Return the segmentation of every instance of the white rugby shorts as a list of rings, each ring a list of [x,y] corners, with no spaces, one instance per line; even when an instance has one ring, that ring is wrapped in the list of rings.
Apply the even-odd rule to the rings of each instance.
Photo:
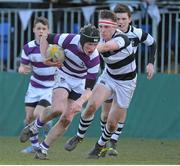
[[[25,103],[30,103],[39,102],[39,101],[44,99],[45,100],[49,101],[49,103],[52,103],[52,93],[53,87],[51,88],[47,88],[41,89],[43,88],[36,88],[31,85],[31,83],[29,83],[28,89],[25,96]]]
[[[132,80],[124,80],[126,81],[120,80],[116,80],[110,77],[106,71],[105,69],[99,78],[98,81],[98,83],[103,83],[106,87],[112,91],[112,96],[111,96],[107,99],[112,99],[116,101],[120,108],[122,108],[127,109],[129,106],[133,96],[134,91],[136,87],[137,76]]]
[[[54,89],[55,89],[59,87],[65,88],[65,89],[69,90],[70,93],[72,90],[77,93],[80,94],[82,94],[84,92],[85,88],[85,79],[76,78],[69,75],[60,70],[59,69],[55,77],[55,84]]]

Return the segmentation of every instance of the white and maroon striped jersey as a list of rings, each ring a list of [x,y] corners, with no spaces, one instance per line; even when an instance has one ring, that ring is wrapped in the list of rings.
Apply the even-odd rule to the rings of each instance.
[[[62,33],[64,34],[57,34],[54,36],[53,43],[56,44],[60,45],[64,50],[65,56],[65,60],[62,67],[59,69],[61,70],[65,73],[76,78],[85,79],[90,79],[95,80],[97,76],[99,69],[100,63],[99,54],[97,50],[97,49],[89,56],[88,56],[83,52],[81,51],[80,46],[80,35],[74,34]]]
[[[54,76],[57,68],[56,67],[52,67],[48,66],[43,63],[43,59],[40,53],[40,45],[35,42],[37,41],[34,40],[32,41],[31,41],[25,45],[24,46],[21,55],[21,63],[25,65],[31,65],[32,67],[32,75],[30,79],[31,84],[33,87],[40,88],[49,88],[54,86]]]

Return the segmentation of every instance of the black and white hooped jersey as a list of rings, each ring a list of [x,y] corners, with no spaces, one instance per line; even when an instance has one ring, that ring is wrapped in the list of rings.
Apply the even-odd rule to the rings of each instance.
[[[146,46],[150,46],[154,44],[155,42],[154,38],[148,33],[144,32],[141,28],[137,28],[133,26],[129,26],[129,30],[125,33],[123,34],[127,35],[127,36],[131,42],[133,47],[134,53],[135,54],[137,50],[137,48],[140,43],[144,43]],[[155,50],[152,51],[155,52]],[[152,56],[154,56],[153,54]]]
[[[103,53],[101,53],[101,55],[105,63],[105,69],[109,75],[113,78],[117,80],[130,80],[136,77],[136,67],[135,58],[132,45],[130,41],[127,36],[118,31],[116,31],[111,40],[115,41],[118,44],[120,49],[115,51],[110,51]],[[100,42],[104,43],[106,42],[101,40]]]

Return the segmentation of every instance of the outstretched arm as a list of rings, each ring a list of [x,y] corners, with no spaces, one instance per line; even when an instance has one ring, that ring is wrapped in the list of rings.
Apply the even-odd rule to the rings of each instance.
[[[98,52],[102,53],[110,51],[118,50],[119,49],[119,45],[113,41],[109,41],[105,43],[99,43],[97,46],[97,48]]]
[[[122,34],[118,34],[116,37],[110,40],[105,43],[99,43],[97,47],[97,50],[101,53],[102,53],[110,51],[115,51],[120,49],[121,48],[128,46],[130,43],[130,41],[127,36],[126,36]]]
[[[75,111],[73,112],[80,112],[83,105],[86,101],[89,101],[87,100],[91,97],[92,93],[92,90],[95,84],[96,80],[86,79],[85,91],[84,92],[79,99],[76,100],[73,104],[71,108],[73,110]]]

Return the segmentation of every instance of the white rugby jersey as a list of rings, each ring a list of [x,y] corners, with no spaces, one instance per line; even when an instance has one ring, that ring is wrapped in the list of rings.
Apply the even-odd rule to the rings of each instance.
[[[118,31],[116,31],[111,40],[114,40],[119,45],[120,49],[115,51],[109,52],[101,53],[103,59],[105,63],[105,69],[106,69],[108,74],[113,78],[119,80],[130,80],[136,77],[136,68],[135,57],[133,52],[133,48],[131,43],[128,39],[127,36]],[[106,42],[101,40],[100,42]]]
[[[128,31],[124,33],[128,37],[132,44],[134,52],[134,54],[136,53],[138,45],[141,43],[143,43],[147,46],[148,46],[152,45],[155,41],[153,37],[148,33],[144,32],[141,28],[137,28],[133,26],[129,26],[129,27]]]
[[[97,50],[97,49],[89,56],[88,56],[83,52],[81,51],[80,46],[80,42],[79,44],[80,39],[80,35],[74,34],[62,33],[64,34],[57,34],[54,36],[53,43],[56,44],[60,45],[64,50],[65,56],[65,61],[63,62],[63,66],[59,69],[61,70],[65,73],[76,78],[83,79],[90,79],[95,80],[97,76],[99,70],[100,64],[99,54]]]
[[[57,68],[56,67],[52,67],[48,66],[43,63],[43,59],[40,53],[40,45],[35,42],[37,41],[34,40],[24,45],[21,55],[21,63],[25,65],[31,65],[32,67],[32,75],[30,79],[30,82],[33,87],[40,88],[50,88],[54,86],[54,76]]]

